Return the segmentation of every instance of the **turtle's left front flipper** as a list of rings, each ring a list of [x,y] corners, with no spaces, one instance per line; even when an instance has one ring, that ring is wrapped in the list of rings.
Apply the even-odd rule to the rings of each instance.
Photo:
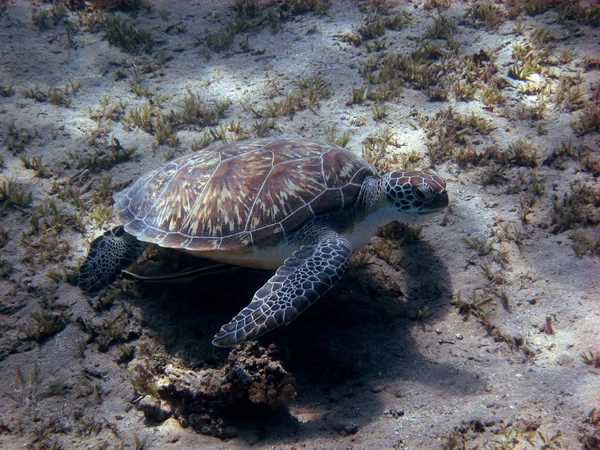
[[[140,241],[135,237],[126,232],[122,225],[106,232],[92,242],[86,260],[80,268],[78,284],[84,291],[92,293],[96,292],[104,288],[116,280],[124,269],[131,265],[142,253],[148,244]]]
[[[222,326],[212,342],[217,346],[232,346],[255,338],[283,324],[288,324],[310,305],[332,288],[345,272],[352,252],[351,244],[343,236],[331,235],[314,245],[304,246],[295,252],[284,263],[261,289],[256,292],[251,303],[241,311],[227,324]]]

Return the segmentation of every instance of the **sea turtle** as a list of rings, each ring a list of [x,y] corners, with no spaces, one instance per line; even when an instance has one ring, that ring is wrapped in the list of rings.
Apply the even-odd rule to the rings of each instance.
[[[431,171],[395,171],[379,176],[371,165],[344,148],[300,138],[267,138],[242,141],[218,146],[180,157],[144,175],[114,197],[120,226],[107,232],[92,243],[86,260],[80,269],[79,284],[85,291],[94,292],[110,284],[139,257],[149,242],[216,261],[250,267],[276,270],[275,274],[255,294],[251,302],[217,333],[212,343],[217,346],[231,346],[257,337],[283,324],[287,324],[334,286],[346,270],[352,251],[367,243],[376,229],[392,221],[415,224],[446,210],[449,202],[444,180]]]

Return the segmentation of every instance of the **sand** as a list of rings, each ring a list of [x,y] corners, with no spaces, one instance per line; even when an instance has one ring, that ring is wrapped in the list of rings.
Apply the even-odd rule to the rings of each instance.
[[[16,1],[0,2],[0,142],[0,248],[0,448],[397,448],[599,448],[600,379],[599,148],[598,118],[588,131],[577,127],[588,108],[598,107],[599,29],[585,16],[563,20],[558,8],[508,19],[501,2],[499,23],[487,29],[464,14],[488,2],[457,3],[438,11],[416,1],[331,1],[328,11],[297,14],[283,8],[284,20],[239,32],[219,51],[206,45],[206,34],[219,31],[234,12],[227,1],[153,2],[151,9],[114,13],[135,27],[150,29],[155,44],[127,50],[109,43],[92,9],[70,10],[54,24],[50,15],[39,29],[31,15],[52,5]],[[199,138],[224,131],[227,142],[255,134],[259,122],[270,136],[300,136],[323,141],[349,134],[347,148],[361,155],[367,139],[387,128],[394,135],[375,164],[382,170],[408,164],[427,168],[435,140],[448,131],[447,123],[427,128],[428,119],[449,108],[463,119],[472,114],[487,121],[485,131],[459,127],[459,136],[435,158],[436,169],[447,180],[452,209],[424,226],[420,235],[395,225],[383,229],[356,256],[344,281],[293,323],[237,350],[230,361],[251,378],[267,376],[256,361],[268,360],[273,373],[293,375],[295,396],[276,384],[276,408],[230,381],[229,351],[209,344],[218,327],[237,314],[271,273],[241,268],[185,284],[118,282],[99,295],[84,294],[73,282],[92,240],[118,223],[110,208],[113,194],[140,175],[198,147]],[[432,101],[418,81],[398,78],[401,89],[385,100],[352,103],[352,89],[368,85],[360,70],[369,58],[380,62],[386,54],[408,55],[423,42],[438,42],[446,55],[429,60],[442,68],[436,86],[447,93],[447,100]],[[179,113],[191,92],[211,109],[215,102],[230,102],[216,124],[177,124],[177,141],[157,143],[156,123],[145,128],[132,122],[131,112],[145,105],[159,114]],[[314,104],[265,122],[264,104],[298,90],[298,80],[316,75],[329,87]],[[150,249],[137,268],[148,273],[175,271],[194,262],[178,253]],[[391,18],[402,11],[407,22],[355,46],[348,37],[370,17]],[[520,79],[509,76],[517,43],[537,53],[549,49],[535,72]],[[450,39],[422,39],[442,13],[457,23]],[[221,390],[210,405],[199,393],[201,374],[214,377]],[[495,82],[505,101],[486,106],[482,93]],[[532,160],[511,154],[519,140],[538,149]],[[460,101],[453,89],[459,81],[470,81],[477,90]],[[465,72],[465,60],[481,54],[484,62]],[[566,100],[560,94],[578,86],[582,97]],[[374,120],[374,106],[388,105],[380,120]],[[460,149],[475,151],[473,159],[457,156]],[[488,67],[490,74],[469,75]]]

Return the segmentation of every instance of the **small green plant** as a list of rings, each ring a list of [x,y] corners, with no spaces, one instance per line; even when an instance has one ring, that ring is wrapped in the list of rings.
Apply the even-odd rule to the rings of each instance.
[[[8,241],[9,240],[8,233],[1,225],[0,228],[0,248],[2,248]]]
[[[595,255],[600,255],[600,239],[595,240],[593,237],[587,235],[583,232],[576,232],[578,231],[572,233],[569,237],[572,240],[571,247],[579,259],[586,255],[594,256]]]
[[[103,292],[93,299],[89,300],[90,306],[97,312],[101,312],[109,310],[113,305],[117,297],[116,293],[113,291],[109,291],[107,292]]]
[[[538,15],[543,13],[553,6],[554,2],[546,0],[524,0],[522,3],[522,7],[524,11],[528,14],[532,16]]]
[[[567,48],[562,50],[558,58],[560,62],[564,64],[568,64],[572,61],[575,54],[573,50]]]
[[[19,159],[25,169],[33,170],[35,172],[35,176],[41,178],[49,178],[52,174],[50,170],[42,163],[42,156],[33,156],[30,158],[26,156],[22,155],[19,158]]]
[[[382,36],[385,32],[385,19],[381,17],[374,16],[369,18],[365,24],[358,27],[356,31],[360,36],[364,40],[368,40],[376,38]]]
[[[597,27],[600,26],[600,7],[593,4],[587,7],[583,7],[578,4],[575,12],[578,22],[583,24],[590,25]]]
[[[449,8],[452,3],[452,0],[425,0],[424,4],[423,2],[423,7],[427,10],[433,9],[442,10]]]
[[[5,86],[4,85],[0,85],[0,97],[11,97],[14,93],[14,88],[12,83],[9,84]]]
[[[224,117],[226,112],[230,105],[228,101],[214,101],[212,107],[201,100],[199,94],[195,94],[188,89],[188,93],[183,97],[183,102],[178,105],[182,110],[173,117],[178,124],[193,124],[203,126],[213,126],[218,124],[220,119]]]
[[[532,104],[526,105],[521,104],[518,108],[517,113],[520,118],[535,120],[540,120],[545,118],[545,112],[550,105],[542,91],[538,97]]]
[[[433,164],[445,160],[456,157],[464,162],[477,162],[482,158],[477,156],[477,152],[470,151],[468,145],[468,137],[475,134],[486,135],[490,133],[493,128],[488,120],[473,113],[466,115],[458,114],[451,106],[447,109],[438,111],[432,118],[424,115],[419,118],[421,125],[426,130],[427,144],[429,155]],[[466,149],[459,149],[465,145]]]
[[[38,133],[34,130],[33,132],[24,128],[17,128],[14,124],[14,122],[7,124],[6,137],[7,135],[5,146],[6,150],[14,155],[22,151],[25,147]]]
[[[203,149],[207,147],[214,142],[214,140],[210,134],[205,132],[201,135],[201,137],[193,141],[191,145],[191,150],[195,152],[196,151]]]
[[[584,58],[584,64],[586,68],[586,69],[591,70],[600,68],[600,58],[594,56],[586,55]]]
[[[43,309],[42,310],[32,313],[31,316],[35,322],[35,327],[31,335],[31,336],[35,341],[40,342],[62,331],[70,320],[69,316],[62,312],[56,313]]]
[[[425,38],[438,39],[442,39],[449,40],[456,29],[457,26],[455,20],[449,18],[443,13],[442,13],[435,17],[434,18],[434,22],[432,25],[428,26],[425,34]]]
[[[460,313],[466,316],[472,315],[478,318],[484,323],[489,323],[489,317],[483,307],[493,301],[492,297],[488,295],[481,297],[474,288],[473,293],[472,302],[465,302],[462,297],[462,292],[459,291],[454,300],[453,304],[458,307],[459,313]]]
[[[299,95],[307,99],[307,107],[311,108],[317,105],[319,100],[329,97],[330,93],[329,83],[324,79],[318,75],[312,75],[314,76],[300,79],[297,83],[297,86],[299,90]]]
[[[32,201],[32,192],[19,186],[13,178],[5,178],[0,185],[0,213],[8,207],[13,207],[20,210],[30,205]]]
[[[536,48],[539,49],[546,47],[548,43],[556,38],[554,34],[549,29],[540,27],[533,30],[531,34],[530,39]]]
[[[32,9],[31,14],[31,19],[32,23],[36,28],[40,30],[44,30],[48,29],[48,23],[49,15],[48,10],[42,9]]]
[[[508,71],[508,76],[514,79],[521,80],[526,80],[530,76],[540,71],[540,65],[533,61],[526,61],[524,62],[518,61],[515,63],[510,65]]]
[[[99,99],[99,108],[95,109],[89,108],[89,117],[94,120],[98,121],[105,120],[118,121],[121,119],[125,112],[127,105],[123,100],[113,103],[111,97],[105,96]]]
[[[532,207],[535,205],[536,201],[534,196],[530,195],[524,195],[519,199],[520,213],[520,218],[523,223],[527,223],[529,221],[528,216],[532,211]]]
[[[128,161],[134,156],[138,148],[136,145],[127,148],[121,145],[118,139],[113,137],[110,142],[102,142],[94,151],[90,157],[83,154],[70,151],[66,151],[65,153],[69,160],[62,162],[67,168],[74,164],[80,169],[87,169],[91,171],[107,170],[117,164]]]
[[[554,97],[555,104],[563,107],[571,111],[583,109],[585,105],[585,100],[582,90],[581,92],[580,82],[577,78],[564,75],[560,78]]]
[[[473,100],[477,91],[477,86],[472,85],[466,82],[459,80],[454,86],[454,92],[455,96],[458,101],[466,101]]]
[[[571,185],[571,192],[566,192],[561,196],[555,195],[553,199],[553,210],[551,213],[551,225],[554,225],[553,233],[557,233],[571,229],[588,222],[590,208],[596,208],[600,206],[600,190],[582,182],[576,182]]]
[[[142,106],[137,107],[133,107],[129,109],[125,118],[124,123],[130,126],[135,126],[149,133],[154,132],[155,126],[155,119],[158,115],[158,109],[154,105],[149,102],[145,102]]]
[[[520,139],[508,145],[508,158],[511,163],[518,166],[531,167],[536,167],[538,164],[538,156],[539,152],[536,146],[531,141],[524,139]]]
[[[44,378],[37,364],[35,364],[31,372],[23,370],[17,366],[15,379],[12,386],[14,392],[21,401],[34,402],[43,391],[43,382]]]
[[[424,92],[426,94],[430,101],[434,101],[438,102],[447,101],[449,97],[448,89],[442,86],[437,85],[430,87],[426,88]]]
[[[256,137],[263,137],[268,136],[269,132],[276,127],[275,119],[270,119],[266,118],[257,121],[253,123],[252,128],[253,132]]]
[[[159,16],[162,20],[166,22],[169,20],[170,12],[165,6],[162,6],[158,11]]]
[[[350,135],[346,132],[343,133],[341,137],[336,137],[336,133],[337,127],[338,126],[334,125],[328,128],[328,142],[329,142],[342,147],[346,147],[350,139]]]
[[[592,175],[596,177],[600,176],[600,156],[592,152],[583,152],[579,157],[579,161],[581,170],[585,172],[591,173]]]
[[[494,247],[497,242],[497,238],[495,236],[489,237],[491,238],[479,237],[470,238],[466,237],[462,239],[469,247],[477,252],[479,256],[483,256],[488,254]]]
[[[584,135],[592,131],[600,130],[600,106],[598,103],[588,102],[584,105],[583,111],[577,119],[570,124],[575,132],[580,135]]]
[[[318,106],[320,100],[330,96],[329,84],[321,77],[315,74],[314,76],[300,79],[296,84],[297,88],[287,92],[282,100],[270,100],[264,103],[260,109],[250,105],[248,101],[243,104],[243,108],[251,112],[256,116],[261,118],[268,117],[272,118],[284,116],[291,116],[298,111],[306,109],[312,109]]]
[[[123,320],[111,320],[107,319],[99,325],[92,328],[92,335],[95,336],[95,340],[98,350],[104,353],[113,345],[125,340],[123,333],[125,324],[124,326]]]
[[[234,34],[230,30],[224,29],[219,30],[211,33],[207,33],[203,38],[197,37],[197,45],[205,45],[209,49],[213,51],[218,52],[229,48],[233,42]]]
[[[102,25],[105,35],[106,40],[112,45],[116,46],[127,52],[134,53],[141,49],[147,51],[151,51],[155,43],[155,41],[150,30],[142,28],[136,28],[129,24],[126,18],[113,14],[105,14],[102,19]]]
[[[52,104],[66,107],[70,106],[71,101],[67,93],[62,89],[53,87],[49,89],[48,99]]]
[[[439,60],[442,55],[447,53],[438,42],[426,42],[408,55],[404,53],[386,53],[381,59],[369,58],[359,70],[370,84],[381,84],[388,85],[388,90],[393,90],[402,87],[402,82],[418,89],[432,88],[440,84],[441,74],[444,69],[442,64],[434,61]],[[399,92],[391,95],[398,95]]]
[[[580,355],[580,359],[587,365],[593,366],[595,368],[599,368],[600,366],[600,352],[595,353],[591,350],[587,352],[582,352]]]
[[[484,102],[486,109],[493,111],[495,107],[504,104],[505,98],[499,88],[495,86],[486,86],[486,87],[481,94],[482,101]]]
[[[482,3],[477,3],[470,7],[465,15],[466,17],[470,19],[475,27],[484,27],[490,31],[496,30],[503,21],[504,20],[503,13],[500,7],[493,3],[493,2],[489,0]]]
[[[380,121],[384,119],[388,116],[389,106],[385,104],[375,104],[372,109],[373,115],[373,119],[377,121]]]
[[[68,80],[64,87],[60,88],[55,86],[50,86],[47,91],[42,91],[36,86],[32,88],[29,88],[24,91],[24,95],[29,98],[31,98],[39,102],[44,102],[48,101],[53,104],[59,106],[69,107],[74,95],[79,89],[81,85],[81,81]]]
[[[79,412],[74,418],[74,423],[78,434],[84,436],[90,436],[92,435],[97,436],[101,432],[103,427],[103,423],[95,419],[93,415],[89,417],[86,415],[82,415]],[[98,397],[98,392],[96,389],[96,394]]]
[[[52,380],[46,384],[44,393],[48,396],[54,396],[65,395],[71,387],[64,378],[60,377]]]
[[[179,139],[177,135],[177,131],[175,129],[172,121],[167,117],[161,115],[156,122],[155,131],[155,135],[157,144],[161,145],[166,144],[173,148],[179,146]]]

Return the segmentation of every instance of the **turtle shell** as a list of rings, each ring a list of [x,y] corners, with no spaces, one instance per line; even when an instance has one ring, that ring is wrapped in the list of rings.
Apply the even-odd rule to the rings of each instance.
[[[129,187],[115,195],[118,217],[127,232],[141,240],[165,247],[202,252],[214,250],[239,250],[263,243],[275,244],[316,216],[348,210],[354,206],[365,178],[377,174],[371,166],[353,153],[332,144],[323,144],[304,139],[252,139],[213,147],[204,151],[177,158],[160,168],[144,175]]]

